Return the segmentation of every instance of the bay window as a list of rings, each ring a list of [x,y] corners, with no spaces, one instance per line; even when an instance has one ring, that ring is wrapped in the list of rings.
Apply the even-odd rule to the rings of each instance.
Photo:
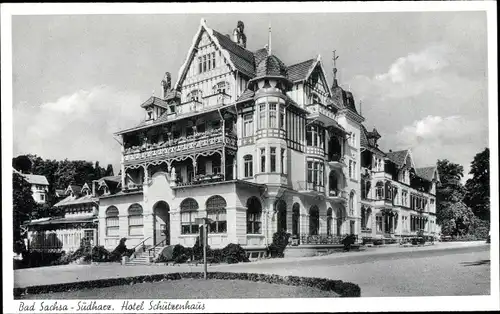
[[[245,116],[244,114],[243,121],[244,126],[243,129],[243,137],[248,137],[253,136],[253,114],[246,114]]]
[[[276,149],[275,147],[271,147],[270,150],[270,172],[276,172]]]
[[[269,127],[272,128],[277,128],[277,104],[269,104]]]
[[[267,126],[267,105],[265,104],[260,104],[259,107],[259,129],[265,129]]]
[[[254,176],[253,175],[253,159],[252,155],[245,155],[244,158],[244,176],[245,178]]]

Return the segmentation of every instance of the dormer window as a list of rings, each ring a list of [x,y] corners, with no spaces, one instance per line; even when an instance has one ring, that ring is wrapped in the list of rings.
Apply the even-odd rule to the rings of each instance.
[[[217,94],[221,93],[228,94],[230,89],[230,85],[229,83],[224,81],[225,82],[220,82],[213,86],[212,91],[213,89],[213,94]]]
[[[153,118],[153,109],[151,108],[150,107],[147,111],[146,121],[147,120],[152,120]]]
[[[313,93],[311,97],[312,98],[312,102],[313,104],[320,103],[320,97],[315,93]]]
[[[202,95],[202,91],[200,90],[192,90],[187,96],[187,102],[194,101],[200,102],[201,100]]]

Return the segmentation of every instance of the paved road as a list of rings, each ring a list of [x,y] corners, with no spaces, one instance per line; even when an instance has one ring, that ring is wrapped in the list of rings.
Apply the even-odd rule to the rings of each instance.
[[[343,253],[311,258],[276,259],[244,264],[211,266],[208,271],[223,271],[268,273],[314,277],[323,277],[353,282],[361,286],[362,296],[445,296],[490,294],[490,259],[489,246],[481,243],[463,245],[437,245],[425,248],[387,248],[369,249],[364,252]],[[122,266],[115,264],[98,266],[74,265],[16,270],[14,274],[14,286],[20,287],[86,280],[109,278],[171,272],[202,271],[202,267],[176,266]]]
[[[469,247],[439,250],[401,252],[388,252],[384,254],[343,256],[335,258],[328,258],[288,261],[284,260],[276,263],[260,263],[241,265],[241,264],[219,267],[227,271],[238,271],[272,273],[282,275],[290,275],[331,278],[356,283],[361,287],[362,296],[376,297],[387,296],[448,296],[471,295],[490,295],[490,257],[489,246]]]

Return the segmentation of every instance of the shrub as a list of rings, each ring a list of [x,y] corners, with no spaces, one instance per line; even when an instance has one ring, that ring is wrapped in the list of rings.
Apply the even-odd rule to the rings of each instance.
[[[111,252],[110,257],[110,261],[121,261],[122,256],[126,256],[129,257],[135,252],[134,249],[127,249],[125,243],[127,239],[126,238],[122,238],[119,243],[117,247]]]
[[[103,246],[95,246],[97,247],[93,247],[91,257],[92,257],[92,261],[99,262],[107,262],[111,261],[110,258],[111,253],[104,248]]]
[[[289,242],[289,237],[290,239],[291,234],[283,231],[279,231],[273,234],[273,239],[272,243],[268,246],[267,250],[268,252],[268,257],[270,254],[270,257],[275,258],[283,258],[284,256],[284,251]]]
[[[249,262],[249,260],[245,251],[239,244],[233,244],[231,243],[222,249],[222,261],[227,262],[225,263],[231,264],[241,262]]]

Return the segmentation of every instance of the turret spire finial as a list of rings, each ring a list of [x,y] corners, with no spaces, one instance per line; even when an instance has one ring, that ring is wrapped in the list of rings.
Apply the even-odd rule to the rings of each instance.
[[[271,26],[271,22],[269,22],[268,40],[268,55],[271,55],[272,53],[272,35]]]
[[[337,73],[336,60],[340,57],[336,55],[336,50],[333,50],[333,59],[332,57],[333,63],[333,77],[335,81],[337,79],[336,75]]]

